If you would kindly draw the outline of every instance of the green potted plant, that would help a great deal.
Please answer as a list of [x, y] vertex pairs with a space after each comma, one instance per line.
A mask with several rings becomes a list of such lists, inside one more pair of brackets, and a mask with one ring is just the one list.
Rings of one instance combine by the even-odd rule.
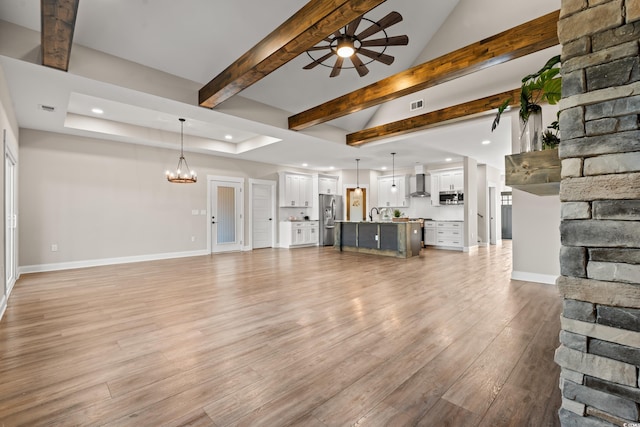
[[[545, 102], [554, 105], [561, 99], [560, 54], [551, 58], [538, 72], [526, 76], [522, 79], [519, 116], [521, 128], [520, 142], [521, 142], [521, 152], [543, 150], [542, 116], [540, 103]], [[513, 101], [510, 97], [499, 107], [492, 125], [492, 132], [498, 125], [502, 114]], [[556, 146], [559, 141], [557, 137], [558, 125], [556, 120], [548, 129], [555, 129], [555, 133], [549, 130], [545, 133], [548, 142], [552, 142], [555, 136]]]
[[404, 213], [403, 213], [398, 209], [394, 209], [393, 212], [393, 216], [392, 221], [395, 222], [399, 222], [408, 221], [408, 218], [403, 218]]

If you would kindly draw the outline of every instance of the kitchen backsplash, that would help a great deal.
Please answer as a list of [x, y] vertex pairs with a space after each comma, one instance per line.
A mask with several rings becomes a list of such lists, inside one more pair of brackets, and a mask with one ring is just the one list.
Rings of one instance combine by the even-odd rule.
[[430, 197], [412, 197], [410, 200], [410, 206], [400, 210], [407, 216], [411, 218], [429, 218], [437, 220], [464, 220], [464, 205], [448, 206], [431, 206], [431, 201]]

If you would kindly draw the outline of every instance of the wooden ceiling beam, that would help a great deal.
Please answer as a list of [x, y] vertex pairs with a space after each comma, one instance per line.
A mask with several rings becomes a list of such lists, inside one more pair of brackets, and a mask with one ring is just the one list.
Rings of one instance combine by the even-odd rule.
[[42, 64], [46, 66], [65, 71], [69, 70], [68, 69], [78, 7], [79, 0], [41, 0], [41, 36]]
[[378, 105], [427, 88], [479, 71], [483, 69], [521, 57], [559, 44], [557, 33], [557, 23], [559, 19], [559, 10], [548, 14], [488, 38], [429, 61], [327, 102], [290, 117], [289, 118], [289, 129], [300, 130]]
[[347, 135], [347, 144], [351, 146], [358, 146], [386, 138], [403, 135], [435, 127], [463, 119], [489, 112], [499, 107], [507, 99], [511, 98], [513, 102], [509, 103], [511, 108], [519, 108], [520, 100], [520, 88], [508, 91], [438, 110], [390, 123], [355, 132]]
[[199, 92], [199, 105], [205, 107], [212, 108], [266, 76], [278, 68], [301, 54], [318, 43], [327, 36], [343, 27], [358, 17], [384, 2], [386, 0], [312, 0], [300, 10], [203, 87]]

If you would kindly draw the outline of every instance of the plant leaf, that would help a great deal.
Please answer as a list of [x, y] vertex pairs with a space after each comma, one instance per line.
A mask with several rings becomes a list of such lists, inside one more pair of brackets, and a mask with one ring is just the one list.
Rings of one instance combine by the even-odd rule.
[[499, 107], [493, 122], [492, 124], [491, 131], [493, 132], [498, 125], [499, 125], [501, 114], [508, 108], [510, 103], [512, 102], [512, 98], [509, 98], [504, 101]]

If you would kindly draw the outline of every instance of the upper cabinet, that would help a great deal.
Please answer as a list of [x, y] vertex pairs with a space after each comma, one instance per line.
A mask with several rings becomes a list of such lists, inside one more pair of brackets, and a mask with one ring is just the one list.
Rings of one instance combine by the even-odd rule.
[[313, 204], [313, 178], [309, 175], [289, 173], [281, 173], [279, 178], [280, 200], [280, 207], [311, 207]]
[[[378, 207], [406, 207], [409, 205], [408, 190], [409, 186], [408, 183], [408, 179], [406, 175], [400, 175], [396, 176], [382, 176], [378, 178]], [[397, 191], [392, 191], [392, 185], [395, 183]]]
[[439, 176], [440, 181], [439, 185], [440, 191], [463, 191], [464, 187], [463, 170], [459, 169], [440, 173]]
[[458, 169], [453, 169], [438, 171], [434, 171], [430, 172], [431, 182], [431, 206], [440, 206], [440, 201], [439, 192], [446, 192], [455, 191], [464, 192], [464, 172], [462, 168]]
[[326, 176], [318, 175], [318, 190], [319, 194], [339, 194], [338, 189], [338, 176]]

